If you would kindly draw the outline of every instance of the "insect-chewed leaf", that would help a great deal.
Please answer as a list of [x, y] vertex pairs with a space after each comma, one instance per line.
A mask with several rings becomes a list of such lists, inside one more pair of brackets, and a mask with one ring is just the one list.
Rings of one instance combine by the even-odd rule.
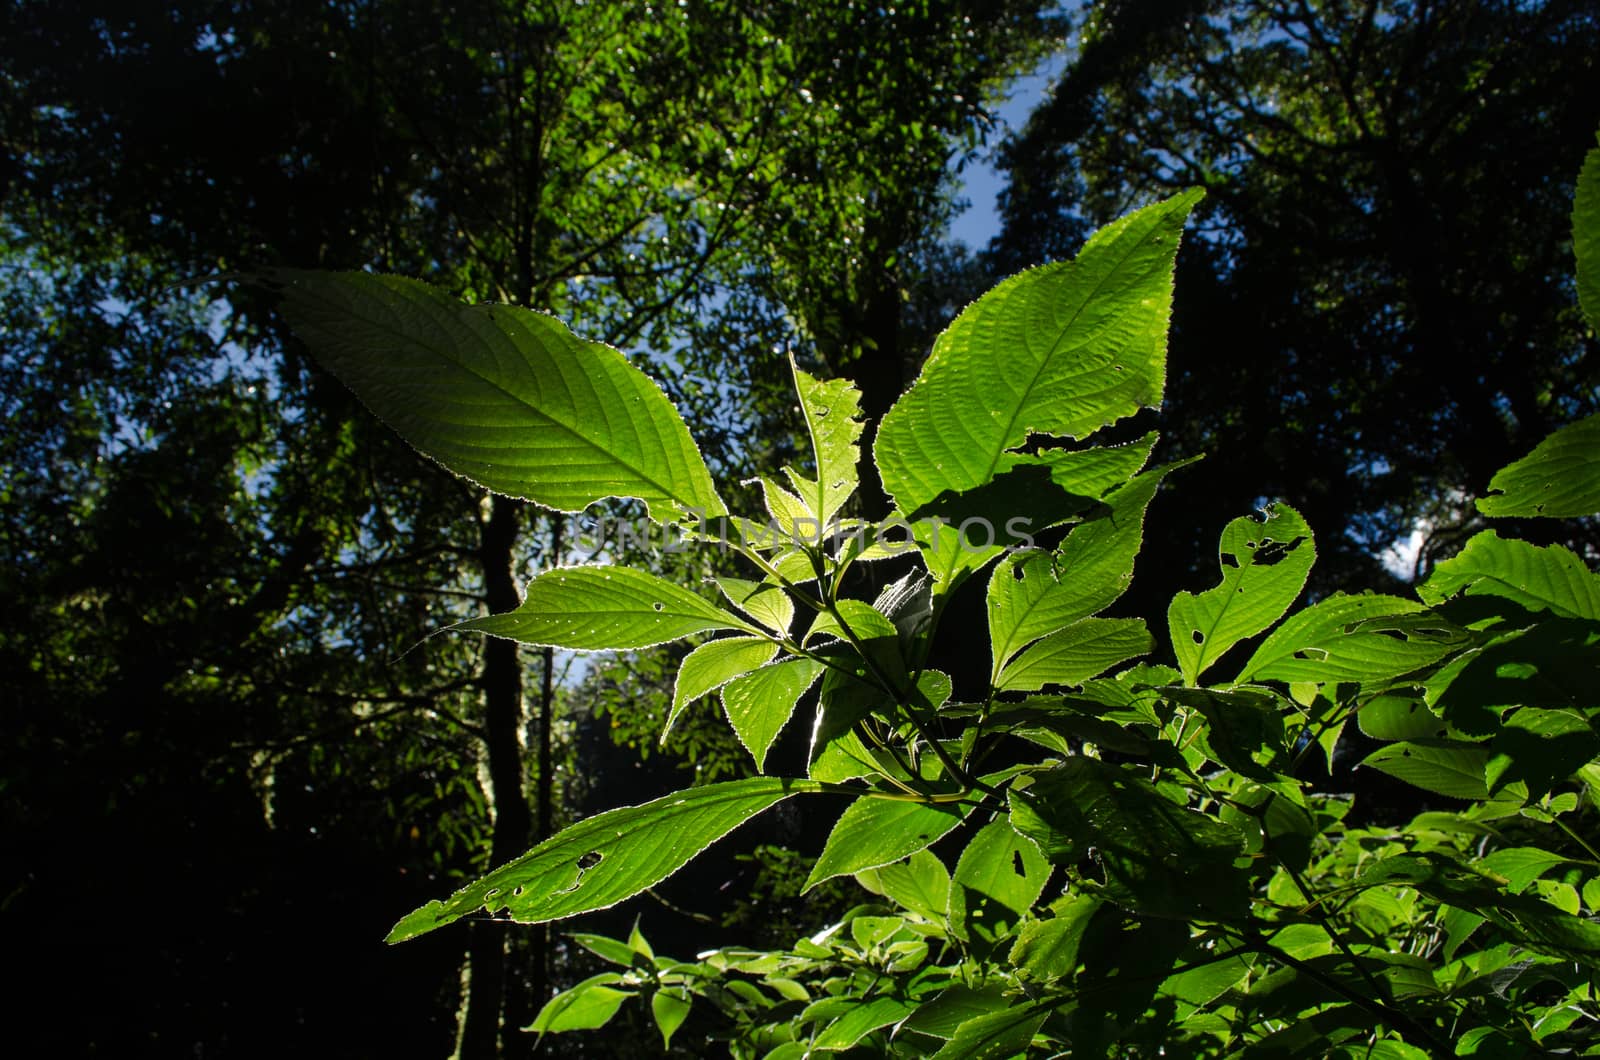
[[1222, 533], [1219, 554], [1223, 577], [1221, 584], [1198, 595], [1182, 591], [1175, 595], [1169, 609], [1169, 631], [1185, 682], [1191, 685], [1233, 645], [1268, 628], [1290, 607], [1304, 585], [1316, 556], [1311, 529], [1297, 511], [1284, 504], [1268, 506], [1261, 520], [1246, 516], [1231, 521]]
[[678, 717], [688, 704], [732, 680], [769, 663], [777, 651], [777, 646], [765, 638], [751, 637], [732, 637], [707, 642], [697, 647], [683, 660], [676, 679], [672, 706], [661, 736], [663, 744]]
[[1319, 682], [1342, 681], [1379, 682], [1428, 666], [1463, 644], [1465, 634], [1443, 618], [1427, 613], [1422, 606], [1402, 598], [1368, 593], [1352, 596], [1338, 593], [1291, 616], [1258, 647], [1236, 681], [1270, 680]]
[[1490, 517], [1530, 516], [1557, 517], [1576, 517], [1600, 513], [1600, 412], [1558, 430], [1541, 441], [1529, 455], [1499, 470], [1490, 481], [1490, 494], [1475, 501], [1479, 511]]
[[699, 852], [756, 814], [796, 794], [822, 792], [825, 786], [806, 780], [760, 777], [688, 789], [639, 806], [615, 809], [581, 821], [464, 888], [443, 902], [433, 901], [402, 919], [388, 936], [389, 943], [406, 940], [479, 911], [492, 915], [504, 912], [519, 923], [539, 923], [609, 907], [644, 890], [677, 871]]
[[1011, 277], [967, 308], [939, 337], [918, 379], [881, 421], [873, 453], [885, 487], [901, 512], [910, 516], [945, 492], [962, 494], [1034, 459], [1016, 451], [1034, 434], [1077, 439], [1160, 401], [1165, 379], [1166, 334], [1172, 298], [1172, 269], [1182, 224], [1203, 193], [1191, 190], [1122, 218], [1094, 234], [1074, 261], [1045, 266]]
[[1416, 590], [1424, 601], [1436, 606], [1458, 593], [1506, 598], [1532, 611], [1548, 611], [1558, 616], [1600, 621], [1600, 577], [1589, 570], [1578, 556], [1559, 544], [1543, 548], [1518, 539], [1502, 539], [1495, 531], [1483, 531], [1473, 537], [1459, 554], [1438, 564], [1427, 581]]
[[515, 611], [466, 621], [448, 628], [480, 632], [533, 645], [590, 651], [646, 647], [709, 630], [726, 629], [755, 633], [759, 630], [703, 598], [654, 575], [624, 567], [582, 566], [549, 570], [529, 582], [523, 603]]
[[727, 511], [687, 427], [662, 390], [613, 347], [579, 338], [554, 317], [507, 305], [468, 306], [426, 284], [402, 277], [276, 269], [262, 279], [282, 292], [282, 313], [313, 354], [409, 443], [445, 467], [492, 490], [572, 513], [609, 496], [641, 498], [658, 520], [673, 506], [715, 517]]
[[792, 658], [748, 673], [731, 681], [723, 688], [722, 698], [726, 714], [740, 741], [753, 756], [758, 770], [763, 769], [765, 757], [776, 737], [792, 715], [798, 700], [819, 677], [824, 667], [822, 663], [809, 658]]
[[859, 440], [864, 426], [860, 418], [859, 392], [848, 380], [838, 379], [822, 382], [795, 367], [790, 362], [812, 444], [816, 475], [814, 480], [788, 467], [785, 472], [796, 491], [822, 526], [830, 524], [859, 483]]

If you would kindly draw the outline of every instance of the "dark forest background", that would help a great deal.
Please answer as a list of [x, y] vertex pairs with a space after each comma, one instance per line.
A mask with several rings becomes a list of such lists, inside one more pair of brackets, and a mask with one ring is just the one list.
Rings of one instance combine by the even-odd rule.
[[[10, 968], [8, 1041], [53, 1055], [526, 1055], [534, 1042], [514, 1029], [589, 965], [557, 932], [477, 922], [391, 949], [380, 941], [397, 918], [577, 817], [753, 767], [705, 702], [658, 748], [678, 648], [587, 660], [429, 632], [467, 615], [513, 607], [530, 572], [590, 557], [597, 516], [561, 517], [479, 493], [406, 448], [304, 355], [254, 287], [197, 279], [279, 265], [387, 270], [428, 279], [461, 296], [543, 308], [646, 362], [685, 414], [726, 489], [794, 454], [800, 425], [787, 388], [786, 350], [815, 372], [854, 379], [875, 418], [913, 377], [933, 335], [969, 300], [1015, 269], [1072, 255], [1094, 226], [1190, 184], [1208, 188], [1180, 255], [1166, 407], [1129, 428], [1160, 427], [1163, 457], [1206, 453], [1155, 501], [1127, 613], [1159, 617], [1174, 590], [1209, 584], [1220, 526], [1272, 498], [1295, 504], [1317, 531], [1321, 559], [1306, 592], [1402, 588], [1477, 527], [1470, 497], [1553, 428], [1600, 408], [1596, 339], [1576, 314], [1568, 223], [1573, 179], [1600, 123], [1600, 9], [1579, 0], [1384, 2], [1133, 0], [1063, 7], [1020, 0], [555, 2], [57, 0], [0, 7], [0, 840], [0, 947]], [[582, 925], [622, 933], [637, 917], [658, 951], [687, 955], [722, 942], [786, 944], [853, 900], [846, 884], [796, 897], [834, 808], [773, 814], [657, 890]], [[1003, 229], [986, 248], [949, 243], [962, 166], [993, 156], [1004, 174]], [[994, 115], [1008, 83], [1055, 55], [1064, 69], [1022, 129], [1006, 136]], [[660, 1051], [654, 1028], [621, 1020], [602, 1035], [547, 1040], [544, 1053], [636, 1055]], [[634, 557], [695, 586], [722, 561], [706, 553]], [[1600, 553], [1594, 522], [1513, 528], [1533, 541], [1557, 532], [1592, 563]], [[1361, 777], [1333, 776], [1379, 817], [1393, 794]], [[685, 1056], [715, 1052], [710, 1022], [677, 1036]]]

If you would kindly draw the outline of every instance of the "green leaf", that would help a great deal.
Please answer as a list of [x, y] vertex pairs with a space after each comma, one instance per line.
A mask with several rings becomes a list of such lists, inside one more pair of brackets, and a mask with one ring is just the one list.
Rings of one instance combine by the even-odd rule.
[[1587, 151], [1578, 179], [1572, 220], [1579, 303], [1592, 329], [1600, 333], [1600, 148]]
[[791, 367], [812, 444], [816, 477], [811, 479], [788, 467], [784, 472], [821, 527], [829, 525], [858, 485], [859, 440], [864, 426], [860, 418], [859, 391], [845, 378], [821, 382], [796, 367], [791, 357]]
[[1201, 737], [1207, 757], [1245, 776], [1270, 781], [1275, 770], [1283, 767], [1284, 751], [1283, 702], [1265, 689], [1197, 689], [1176, 687], [1161, 690], [1165, 697], [1201, 712], [1206, 723]]
[[1600, 736], [1580, 711], [1521, 707], [1505, 719], [1489, 744], [1491, 754], [1484, 773], [1491, 792], [1497, 792], [1509, 784], [1525, 782], [1532, 797], [1539, 798], [1600, 755]]
[[567, 937], [608, 962], [631, 968], [635, 963], [636, 951], [628, 944], [602, 935], [581, 933], [569, 933]]
[[528, 499], [554, 509], [575, 513], [608, 496], [643, 499], [653, 519], [664, 520], [663, 505], [720, 516], [726, 510], [686, 426], [661, 389], [614, 348], [579, 338], [553, 317], [506, 305], [466, 305], [425, 284], [400, 277], [274, 269], [265, 278], [282, 292], [282, 313], [319, 361], [350, 387], [372, 411], [420, 451], [452, 471], [497, 492]]
[[662, 1035], [664, 1048], [670, 1048], [671, 1038], [687, 1019], [692, 1007], [692, 996], [687, 990], [680, 988], [663, 988], [657, 990], [651, 997], [651, 1010], [657, 1026]]
[[529, 582], [523, 602], [515, 611], [466, 621], [448, 628], [512, 639], [525, 644], [580, 650], [608, 650], [646, 647], [709, 630], [721, 629], [760, 632], [738, 617], [695, 594], [654, 575], [624, 567], [584, 566], [548, 570]]
[[1041, 896], [1052, 869], [1035, 844], [1019, 835], [1004, 814], [984, 827], [969, 842], [959, 858], [952, 882], [991, 899], [1015, 914], [1025, 914]]
[[933, 804], [863, 796], [852, 802], [836, 823], [805, 885], [805, 891], [832, 877], [883, 866], [902, 859], [931, 845], [958, 825], [965, 811], [963, 806], [948, 804]]
[[787, 633], [794, 617], [794, 604], [785, 591], [777, 585], [724, 576], [714, 579], [719, 589], [730, 602], [769, 629], [779, 633]]
[[519, 923], [540, 923], [612, 906], [666, 878], [711, 844], [753, 816], [795, 794], [822, 792], [823, 785], [804, 780], [760, 777], [687, 789], [639, 806], [614, 809], [579, 822], [462, 889], [445, 901], [433, 901], [402, 919], [387, 937], [390, 943], [403, 941], [480, 911], [492, 916], [503, 911]]
[[1500, 716], [1507, 708], [1521, 705], [1587, 711], [1595, 705], [1594, 689], [1600, 688], [1600, 625], [1588, 620], [1549, 618], [1533, 626], [1502, 635], [1481, 648], [1451, 659], [1426, 681], [1425, 693], [1434, 709], [1458, 728], [1471, 734], [1492, 734], [1500, 730]]
[[[946, 592], [1010, 548], [1032, 548], [1033, 534], [1071, 519], [1094, 521], [1113, 516], [1112, 509], [1100, 499], [1135, 476], [1145, 465], [1158, 437], [1153, 433], [1134, 443], [1077, 450], [1046, 450], [997, 474], [993, 481], [960, 493], [944, 493], [918, 510], [916, 543], [930, 572]], [[1006, 517], [1002, 524], [996, 516], [1003, 513]]]
[[579, 1030], [593, 1030], [605, 1026], [616, 1014], [624, 1002], [633, 995], [629, 991], [614, 989], [610, 984], [622, 982], [624, 977], [615, 973], [602, 973], [581, 982], [552, 998], [546, 1003], [526, 1030], [541, 1033], [558, 1033]]
[[993, 684], [999, 691], [1035, 691], [1050, 685], [1076, 685], [1096, 676], [1116, 664], [1149, 652], [1153, 647], [1153, 641], [1142, 619], [1119, 619], [1086, 618], [1039, 640], [1015, 656], [1001, 671]]
[[958, 984], [947, 988], [931, 1000], [923, 1003], [902, 1024], [901, 1031], [910, 1031], [946, 1040], [951, 1039], [962, 1024], [979, 1015], [998, 1013], [1011, 1007], [998, 986], [993, 984], [977, 989]]
[[1422, 739], [1453, 739], [1462, 735], [1447, 722], [1432, 712], [1421, 699], [1415, 696], [1396, 696], [1379, 696], [1361, 706], [1356, 716], [1361, 731], [1368, 736], [1385, 741], [1396, 741]]
[[765, 665], [777, 653], [777, 646], [765, 639], [753, 637], [732, 637], [710, 641], [697, 647], [684, 658], [676, 678], [673, 703], [661, 736], [663, 745], [681, 712], [691, 703], [738, 677]]
[[1465, 634], [1444, 619], [1427, 614], [1419, 604], [1401, 598], [1369, 593], [1352, 596], [1338, 593], [1289, 617], [1257, 649], [1238, 676], [1238, 683], [1263, 680], [1326, 682], [1355, 681], [1377, 683], [1432, 664], [1463, 643]]
[[1485, 799], [1490, 796], [1484, 774], [1489, 752], [1479, 745], [1442, 740], [1416, 740], [1387, 745], [1371, 753], [1362, 763], [1419, 788], [1451, 797], [1466, 799]]
[[1535, 880], [1555, 866], [1567, 863], [1567, 858], [1550, 852], [1530, 847], [1513, 847], [1494, 851], [1478, 861], [1476, 866], [1479, 870], [1492, 873], [1506, 878], [1508, 890], [1514, 894], [1520, 894]]
[[1078, 949], [1090, 919], [1103, 903], [1092, 896], [1079, 895], [1054, 903], [1053, 909], [1066, 903], [1052, 919], [1025, 923], [1009, 955], [1009, 962], [1032, 980], [1047, 983], [1069, 978], [1076, 969]]
[[1186, 684], [1191, 685], [1233, 645], [1268, 628], [1287, 610], [1302, 589], [1315, 558], [1312, 532], [1298, 512], [1284, 504], [1269, 505], [1261, 520], [1246, 516], [1231, 521], [1222, 533], [1219, 554], [1223, 577], [1221, 584], [1197, 596], [1181, 591], [1172, 600], [1168, 615], [1171, 640]]
[[1146, 779], [1113, 764], [1078, 756], [1040, 775], [1028, 789], [1011, 788], [1009, 795], [1013, 827], [1036, 843], [1051, 862], [1072, 866], [1093, 849], [1111, 884], [1106, 896], [1149, 915], [1187, 919], [1197, 916], [1231, 919], [1244, 913], [1248, 884], [1232, 867], [1244, 844], [1240, 832], [1202, 813], [1174, 804]]
[[1019, 1004], [1001, 1011], [976, 1016], [962, 1023], [948, 1042], [933, 1056], [933, 1060], [999, 1060], [1026, 1052], [1035, 1034], [1049, 1012], [1036, 1004], [1028, 1005]]
[[731, 681], [721, 691], [726, 714], [740, 741], [753, 756], [758, 770], [763, 768], [766, 755], [777, 736], [792, 715], [798, 700], [815, 682], [825, 668], [821, 662], [804, 658], [792, 658], [754, 671]]
[[1600, 513], [1600, 412], [1561, 428], [1540, 442], [1530, 454], [1500, 470], [1492, 478], [1489, 486], [1490, 494], [1476, 500], [1478, 510], [1488, 516], [1576, 517]]
[[1543, 548], [1518, 539], [1504, 539], [1491, 529], [1475, 535], [1458, 555], [1437, 565], [1427, 582], [1417, 588], [1418, 596], [1435, 607], [1462, 591], [1469, 596], [1489, 595], [1508, 599], [1532, 611], [1549, 611], [1561, 617], [1600, 620], [1600, 577], [1589, 571], [1580, 558], [1560, 544]]
[[999, 563], [990, 578], [987, 595], [987, 613], [993, 663], [992, 673], [996, 678], [1006, 662], [1025, 645], [1099, 611], [1118, 599], [1131, 584], [1134, 561], [1141, 541], [1144, 514], [1160, 482], [1170, 469], [1160, 469], [1140, 475], [1106, 499], [1109, 514], [1074, 528], [1054, 553], [1030, 550], [1014, 552]]
[[814, 1050], [835, 1051], [850, 1049], [869, 1033], [899, 1022], [915, 1008], [912, 1002], [890, 997], [878, 997], [868, 1000], [853, 1000], [843, 1015], [826, 1027], [811, 1043]]
[[1094, 234], [1075, 260], [1026, 271], [1005, 281], [967, 308], [938, 338], [917, 380], [882, 420], [873, 452], [883, 483], [900, 511], [915, 519], [919, 509], [944, 493], [961, 493], [986, 484], [1005, 471], [1038, 460], [1017, 452], [1033, 434], [1077, 439], [1160, 401], [1165, 379], [1166, 334], [1171, 304], [1173, 263], [1183, 222], [1203, 193], [1191, 190], [1123, 218]]
[[934, 920], [941, 920], [948, 915], [951, 884], [950, 874], [938, 856], [924, 848], [912, 854], [908, 860], [885, 865], [876, 870], [878, 882], [884, 895], [910, 911]]

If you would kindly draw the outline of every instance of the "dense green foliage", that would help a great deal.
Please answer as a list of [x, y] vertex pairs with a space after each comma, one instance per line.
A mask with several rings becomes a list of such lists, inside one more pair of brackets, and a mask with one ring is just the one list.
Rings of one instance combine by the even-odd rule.
[[[734, 1056], [792, 1057], [857, 1048], [901, 1056], [1161, 1055], [1517, 1055], [1594, 1047], [1600, 946], [1600, 578], [1572, 551], [1482, 532], [1406, 599], [1369, 593], [1327, 596], [1291, 613], [1316, 559], [1313, 527], [1284, 503], [1230, 522], [1220, 536], [1218, 585], [1173, 597], [1166, 617], [1174, 666], [1130, 662], [1156, 646], [1143, 620], [1101, 615], [1127, 589], [1144, 513], [1171, 467], [1144, 470], [1153, 443], [1098, 445], [1098, 433], [1161, 398], [1178, 232], [1200, 196], [1185, 192], [1101, 229], [1072, 261], [1015, 276], [966, 309], [939, 339], [919, 378], [884, 419], [871, 454], [896, 511], [886, 524], [837, 515], [857, 483], [858, 409], [852, 388], [792, 370], [813, 443], [810, 464], [763, 481], [764, 518], [726, 516], [702, 498], [703, 467], [671, 445], [616, 453], [691, 540], [738, 553], [755, 575], [717, 602], [626, 567], [561, 567], [534, 578], [518, 611], [463, 625], [539, 647], [626, 648], [722, 629], [685, 660], [673, 709], [713, 692], [759, 768], [802, 702], [813, 705], [803, 775], [710, 784], [587, 819], [393, 928], [394, 942], [482, 913], [535, 924], [607, 907], [656, 884], [748, 817], [794, 796], [849, 799], [806, 884], [853, 875], [866, 901], [787, 950], [716, 949], [687, 962], [656, 955], [637, 927], [626, 942], [584, 933], [572, 939], [614, 967], [550, 999], [530, 1025], [543, 1033], [599, 1028], [639, 996], [668, 1044], [697, 1006], [712, 1006]], [[304, 337], [415, 445], [456, 469], [474, 443], [517, 468], [542, 456], [507, 444], [579, 398], [620, 438], [659, 434], [667, 403], [625, 362], [601, 350], [579, 378], [543, 347], [504, 336], [565, 333], [533, 313], [457, 307], [413, 284], [348, 274], [278, 274], [291, 320], [311, 306], [361, 305], [335, 329], [318, 316]], [[1593, 418], [1569, 426], [1494, 478], [1484, 513], [1594, 516], [1600, 473]], [[1361, 826], [1349, 801], [1311, 783], [1351, 723], [1381, 745], [1361, 763], [1426, 794], [1437, 806], [1398, 826]], [[960, 689], [929, 652], [949, 600], [968, 586], [985, 596], [992, 669], [983, 686]], [[868, 603], [845, 592], [855, 565], [914, 564]], [[485, 361], [507, 374], [526, 409], [470, 400]], [[563, 500], [578, 507], [616, 492], [604, 473]], [[380, 371], [396, 347], [416, 358], [396, 380]], [[412, 307], [426, 300], [428, 332], [449, 342], [419, 342]], [[1575, 243], [1592, 241], [1590, 211], [1579, 206]], [[1593, 283], [1593, 258], [1579, 252], [1579, 290]]]
[[[1174, 504], [1153, 518], [1134, 595], [1151, 612], [1208, 549], [1214, 526], [1272, 496], [1291, 497], [1321, 537], [1312, 588], [1398, 591], [1471, 535], [1473, 511], [1460, 500], [1562, 423], [1599, 411], [1595, 344], [1570, 290], [1572, 182], [1600, 116], [1600, 16], [1587, 0], [1306, 0], [1105, 0], [1078, 11], [1073, 60], [1006, 151], [1005, 230], [990, 253], [1007, 270], [1071, 253], [1086, 232], [1146, 198], [1201, 185], [1208, 194], [1179, 256], [1172, 375], [1158, 425], [1162, 461], [1205, 452], [1211, 458], [1173, 482]], [[1544, 522], [1517, 528], [1545, 543], [1596, 544], [1589, 524]]]

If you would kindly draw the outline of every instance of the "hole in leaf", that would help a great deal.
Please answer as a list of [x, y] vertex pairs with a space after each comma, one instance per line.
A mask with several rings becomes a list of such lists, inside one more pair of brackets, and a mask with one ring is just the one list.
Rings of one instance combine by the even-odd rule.
[[1223, 566], [1237, 569], [1240, 565], [1236, 556], [1230, 553], [1222, 553], [1220, 559]]
[[1026, 877], [1026, 871], [1021, 852], [1013, 850], [1013, 869], [1017, 876], [1022, 877]]
[[590, 851], [582, 855], [577, 862], [577, 867], [581, 870], [586, 871], [598, 865], [603, 859], [603, 855], [598, 852]]
[[1192, 634], [1193, 640], [1197, 645], [1202, 644], [1206, 641], [1204, 635], [1200, 630], [1195, 630]]
[[665, 606], [663, 602], [658, 601], [653, 604], [653, 607], [657, 612], [664, 611]]
[[1253, 558], [1258, 565], [1271, 565], [1275, 564], [1297, 549], [1307, 539], [1302, 535], [1287, 543], [1274, 541], [1266, 542]]

